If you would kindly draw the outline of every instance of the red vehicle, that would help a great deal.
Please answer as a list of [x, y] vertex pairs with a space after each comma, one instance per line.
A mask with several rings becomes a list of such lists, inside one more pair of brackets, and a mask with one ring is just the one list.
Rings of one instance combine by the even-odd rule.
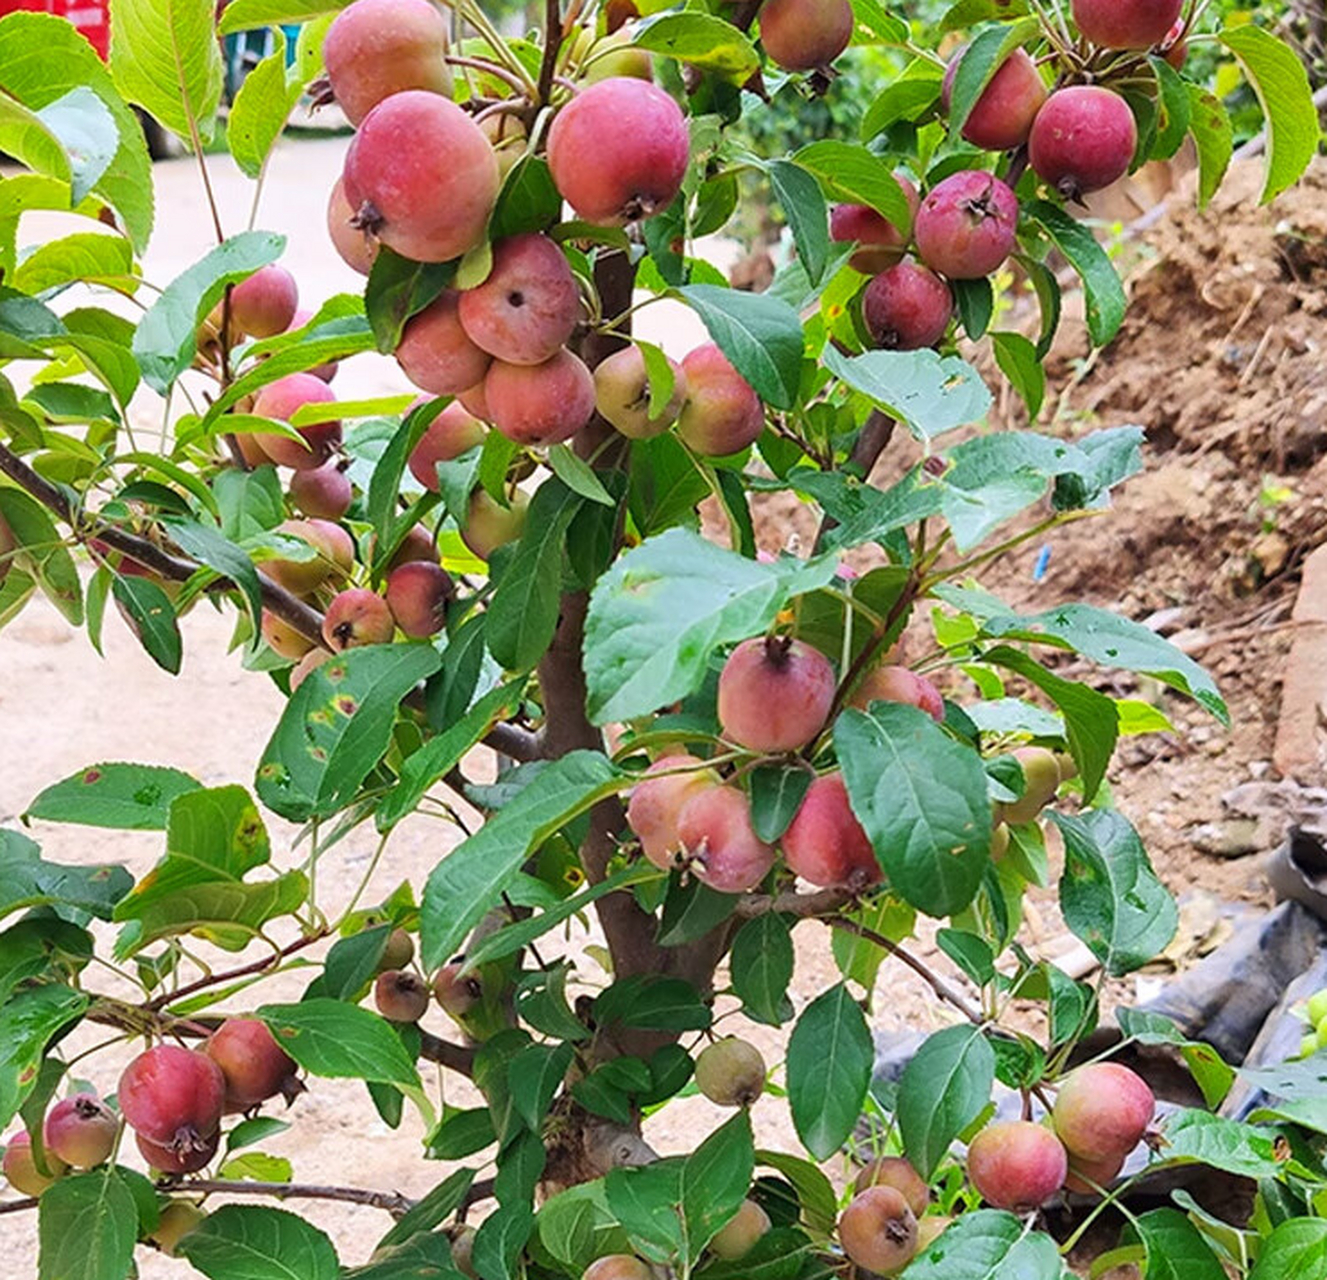
[[108, 57], [110, 33], [108, 0], [0, 0], [0, 18], [16, 11], [42, 12], [65, 18], [82, 33], [103, 60]]

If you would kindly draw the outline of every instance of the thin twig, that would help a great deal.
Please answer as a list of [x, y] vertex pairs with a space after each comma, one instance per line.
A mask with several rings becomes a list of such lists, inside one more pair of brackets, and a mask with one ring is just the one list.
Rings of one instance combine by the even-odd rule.
[[736, 904], [735, 914], [744, 919], [771, 913], [793, 916], [798, 919], [818, 918], [824, 916], [834, 916], [853, 900], [853, 895], [847, 889], [835, 888], [808, 894], [790, 891], [775, 895], [743, 895]]
[[164, 1189], [192, 1194], [252, 1195], [271, 1196], [280, 1199], [292, 1198], [337, 1201], [362, 1205], [382, 1209], [397, 1217], [404, 1215], [419, 1202], [400, 1193], [356, 1188], [309, 1184], [211, 1179], [172, 1179], [159, 1184]]
[[325, 938], [329, 932], [326, 928], [304, 936], [280, 950], [274, 955], [267, 955], [256, 961], [224, 972], [209, 974], [169, 993], [164, 993], [149, 1001], [142, 1007], [149, 1012], [154, 1012], [194, 992], [214, 986], [223, 985], [272, 968], [290, 955]]
[[6, 1203], [0, 1203], [0, 1215], [36, 1209], [39, 1203], [37, 1198], [30, 1197]]
[[557, 60], [562, 38], [562, 26], [560, 0], [545, 0], [545, 17], [544, 46], [536, 93], [536, 105], [543, 106], [548, 102], [555, 78]]
[[969, 1021], [978, 1026], [983, 1023], [983, 1016], [962, 995], [922, 962], [883, 935], [853, 920], [841, 917], [830, 920], [831, 924], [875, 944], [899, 960], [925, 981], [940, 999], [950, 1004], [964, 1015]]

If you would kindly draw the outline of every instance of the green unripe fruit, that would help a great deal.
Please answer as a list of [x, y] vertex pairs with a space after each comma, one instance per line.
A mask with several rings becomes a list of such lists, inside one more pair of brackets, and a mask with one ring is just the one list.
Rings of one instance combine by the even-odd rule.
[[168, 1256], [175, 1256], [178, 1243], [201, 1224], [208, 1215], [196, 1204], [187, 1200], [173, 1200], [161, 1209], [157, 1225], [148, 1239]]
[[698, 1088], [705, 1097], [721, 1106], [749, 1106], [762, 1094], [765, 1085], [766, 1065], [760, 1052], [752, 1044], [734, 1037], [729, 1037], [708, 1046], [696, 1059], [695, 1077]]
[[1316, 992], [1309, 999], [1307, 1005], [1307, 1019], [1315, 1028], [1327, 1018], [1327, 989]]
[[1319, 1047], [1319, 1041], [1316, 1033], [1310, 1033], [1303, 1036], [1301, 1040], [1300, 1050], [1298, 1056], [1301, 1059], [1307, 1058], [1316, 1053]]
[[1025, 779], [1025, 792], [1018, 800], [1001, 806], [999, 817], [1010, 825], [1034, 821], [1045, 806], [1053, 799], [1061, 781], [1060, 767], [1054, 755], [1048, 750], [1038, 747], [1019, 748], [1013, 753], [1023, 770]]

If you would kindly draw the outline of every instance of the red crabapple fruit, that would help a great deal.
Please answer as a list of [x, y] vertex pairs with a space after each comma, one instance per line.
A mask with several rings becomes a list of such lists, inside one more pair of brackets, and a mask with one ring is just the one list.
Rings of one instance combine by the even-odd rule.
[[333, 656], [329, 651], [321, 648], [311, 648], [299, 660], [290, 672], [289, 679], [290, 690], [292, 695], [308, 677], [312, 672], [325, 663]]
[[336, 652], [355, 647], [389, 643], [394, 636], [395, 624], [391, 611], [382, 596], [367, 588], [348, 588], [333, 598], [323, 619], [322, 632], [325, 643]]
[[1029, 140], [1029, 161], [1034, 171], [1068, 200], [1080, 200], [1083, 195], [1109, 186], [1128, 172], [1137, 147], [1138, 137], [1134, 115], [1123, 97], [1101, 86], [1072, 85], [1054, 92], [1036, 117]]
[[945, 336], [953, 310], [953, 299], [949, 286], [927, 267], [905, 260], [876, 275], [867, 286], [862, 299], [863, 319], [875, 345], [881, 349], [907, 351], [935, 346]]
[[484, 390], [490, 417], [496, 429], [515, 443], [523, 445], [550, 445], [566, 441], [589, 423], [595, 411], [595, 386], [592, 374], [578, 356], [564, 348], [539, 365], [520, 365], [494, 360], [485, 379]]
[[368, 232], [354, 224], [355, 212], [345, 196], [343, 180], [338, 177], [329, 196], [326, 220], [329, 236], [338, 254], [351, 269], [364, 276], [369, 274], [378, 251], [377, 241]]
[[440, 557], [433, 536], [425, 525], [417, 523], [408, 530], [388, 561], [388, 572], [404, 564], [417, 561], [437, 563]]
[[919, 1219], [925, 1214], [930, 1198], [930, 1189], [908, 1160], [899, 1156], [886, 1156], [874, 1160], [863, 1167], [854, 1182], [854, 1191], [859, 1193], [873, 1186], [889, 1186], [900, 1192], [914, 1213]]
[[444, 290], [434, 302], [407, 321], [395, 353], [395, 358], [408, 379], [417, 387], [436, 396], [456, 395], [483, 380], [493, 358], [475, 344], [461, 324], [459, 314], [460, 294], [454, 290]]
[[445, 262], [463, 255], [482, 241], [499, 191], [498, 165], [490, 143], [468, 114], [447, 98], [427, 91], [408, 90], [384, 99], [367, 114], [347, 152], [343, 174], [345, 195], [360, 227], [403, 256], [421, 262]]
[[780, 842], [790, 870], [810, 884], [819, 887], [843, 887], [857, 892], [880, 881], [881, 871], [870, 841], [851, 808], [842, 774], [836, 772], [816, 778]]
[[692, 755], [663, 756], [651, 765], [644, 778], [633, 787], [627, 811], [628, 824], [641, 842], [642, 850], [649, 861], [664, 870], [674, 868], [681, 846], [678, 827], [681, 810], [689, 799], [699, 791], [718, 784], [718, 774], [703, 767], [704, 762]]
[[151, 1142], [140, 1133], [136, 1133], [136, 1143], [140, 1152], [151, 1168], [165, 1174], [177, 1175], [198, 1172], [211, 1162], [218, 1149], [221, 1135], [219, 1130], [204, 1138], [198, 1139], [187, 1148]]
[[280, 1046], [266, 1023], [254, 1018], [233, 1017], [226, 1019], [204, 1044], [204, 1050], [220, 1069], [225, 1080], [227, 1110], [245, 1111], [280, 1093], [302, 1088], [294, 1080], [297, 1069], [296, 1063]]
[[67, 1165], [82, 1169], [90, 1169], [107, 1161], [113, 1149], [120, 1125], [116, 1116], [94, 1093], [79, 1093], [58, 1101], [47, 1115], [44, 1123], [43, 1138], [45, 1149]]
[[259, 339], [273, 337], [286, 331], [294, 320], [298, 306], [298, 288], [294, 277], [285, 268], [269, 263], [232, 288], [230, 296], [230, 314], [232, 323], [240, 333]]
[[928, 679], [902, 666], [886, 664], [876, 667], [863, 679], [849, 700], [849, 705], [866, 711], [873, 701], [888, 701], [914, 705], [929, 715], [938, 723], [942, 723], [945, 716], [943, 699], [935, 685]]
[[339, 13], [324, 37], [323, 52], [327, 77], [336, 101], [352, 125], [358, 125], [373, 107], [391, 95], [407, 90], [429, 91], [449, 98], [452, 92], [452, 73], [445, 59], [448, 41], [447, 22], [440, 11], [426, 0], [357, 0]]
[[480, 979], [476, 973], [463, 973], [464, 964], [455, 961], [441, 967], [434, 976], [432, 983], [433, 994], [439, 1005], [447, 1014], [459, 1023], [482, 999], [482, 987]]
[[852, 37], [854, 21], [850, 0], [766, 0], [759, 13], [761, 41], [768, 56], [782, 68], [792, 71], [809, 71], [830, 65], [847, 47]]
[[226, 1081], [216, 1062], [203, 1053], [164, 1043], [144, 1051], [131, 1062], [120, 1077], [116, 1097], [123, 1116], [140, 1138], [183, 1161], [209, 1147], [215, 1151], [215, 1140], [225, 1103]]
[[549, 132], [547, 158], [556, 188], [582, 219], [601, 225], [621, 225], [650, 216], [668, 206], [679, 191], [687, 169], [690, 141], [686, 117], [671, 96], [653, 84], [633, 77], [613, 77], [588, 86], [559, 111]]
[[721, 785], [701, 789], [684, 803], [678, 822], [678, 832], [687, 864], [700, 881], [720, 893], [740, 893], [753, 889], [761, 883], [775, 862], [774, 849], [759, 839], [752, 828], [749, 802], [745, 793], [732, 786]]
[[753, 444], [764, 430], [764, 409], [756, 392], [735, 368], [715, 343], [706, 343], [691, 352], [683, 359], [681, 367], [686, 378], [687, 398], [678, 420], [678, 432], [684, 442], [697, 453], [713, 457], [731, 455]]
[[698, 1089], [707, 1098], [718, 1105], [730, 1107], [750, 1107], [764, 1091], [767, 1072], [765, 1061], [756, 1046], [736, 1037], [726, 1037], [707, 1046], [696, 1058], [695, 1078]]
[[437, 492], [439, 485], [436, 467], [439, 462], [450, 461], [482, 444], [486, 433], [484, 425], [459, 402], [453, 402], [440, 412], [427, 427], [409, 456], [408, 465], [412, 474], [419, 483], [431, 492]]
[[1028, 1121], [991, 1123], [973, 1139], [968, 1152], [968, 1174], [975, 1189], [993, 1207], [1016, 1212], [1028, 1212], [1041, 1206], [1061, 1189], [1067, 1176], [1068, 1160], [1065, 1148], [1050, 1128]]
[[414, 958], [415, 948], [413, 940], [408, 931], [401, 927], [395, 927], [389, 934], [375, 972], [380, 973], [390, 969], [402, 969], [409, 965]]
[[724, 737], [752, 751], [771, 753], [794, 751], [807, 746], [823, 729], [832, 706], [836, 684], [833, 667], [818, 649], [789, 637], [767, 636], [744, 641], [732, 651], [719, 677], [717, 703], [718, 718]]
[[1072, 0], [1072, 14], [1081, 34], [1093, 43], [1107, 49], [1128, 50], [1147, 49], [1162, 42], [1180, 16], [1184, 0]]
[[404, 634], [413, 638], [426, 638], [437, 634], [444, 626], [446, 605], [453, 592], [452, 578], [439, 564], [426, 561], [413, 561], [399, 566], [387, 575], [385, 587], [386, 601], [397, 625]]
[[529, 233], [503, 239], [494, 246], [492, 268], [484, 282], [459, 294], [459, 323], [472, 342], [498, 360], [517, 365], [539, 365], [554, 357], [571, 337], [579, 318], [581, 307], [578, 286], [565, 256], [556, 243], [544, 235]]
[[335, 574], [347, 574], [353, 563], [353, 544], [341, 526], [317, 519], [301, 520], [290, 519], [277, 526], [276, 532], [288, 536], [313, 548], [318, 553], [314, 558], [306, 560], [275, 558], [263, 562], [260, 567], [265, 576], [296, 595], [305, 596], [317, 590]]
[[624, 436], [633, 439], [647, 439], [665, 432], [679, 417], [687, 397], [687, 378], [680, 365], [670, 359], [668, 363], [673, 375], [672, 391], [668, 400], [655, 417], [650, 415], [651, 386], [644, 357], [639, 347], [633, 344], [605, 358], [594, 370], [597, 409], [600, 415]]
[[292, 475], [289, 486], [289, 493], [292, 504], [305, 515], [335, 521], [343, 517], [353, 501], [353, 489], [349, 476], [334, 463], [329, 462], [316, 469], [297, 471]]
[[924, 197], [913, 227], [918, 255], [927, 266], [952, 279], [974, 279], [991, 274], [1006, 260], [1015, 247], [1019, 203], [1011, 188], [988, 171], [962, 170], [942, 180]]
[[414, 1023], [419, 1021], [427, 1009], [429, 1001], [429, 989], [422, 979], [409, 971], [389, 970], [379, 974], [375, 981], [374, 992], [376, 1006], [383, 1017], [391, 1021], [403, 1023]]
[[1155, 1098], [1151, 1089], [1134, 1071], [1118, 1063], [1103, 1062], [1086, 1065], [1072, 1072], [1060, 1085], [1052, 1113], [1052, 1121], [1057, 1135], [1075, 1161], [1103, 1162], [1126, 1156], [1142, 1139], [1155, 1115]]
[[1065, 1185], [1066, 1190], [1082, 1195], [1097, 1195], [1114, 1181], [1123, 1168], [1126, 1157], [1120, 1156], [1099, 1160], [1083, 1159], [1070, 1154], [1068, 1172]]
[[[833, 207], [830, 217], [830, 236], [834, 242], [855, 242], [860, 246], [849, 260], [851, 267], [867, 275], [875, 275], [896, 264], [901, 258], [911, 234], [911, 225], [908, 236], [875, 209], [865, 205], [846, 204]], [[895, 177], [906, 198], [912, 219], [916, 216], [920, 203], [920, 196], [915, 184], [903, 173], [895, 173]]]
[[909, 1263], [918, 1250], [918, 1226], [916, 1217], [903, 1194], [892, 1186], [876, 1185], [857, 1193], [843, 1211], [838, 1225], [839, 1237], [845, 1253], [859, 1267], [878, 1274], [897, 1272]]
[[[298, 440], [275, 434], [263, 434], [258, 437], [260, 446], [271, 462], [297, 470], [314, 470], [325, 464], [341, 441], [341, 422], [334, 420], [296, 428]], [[254, 404], [254, 415], [288, 423], [297, 410], [305, 405], [331, 403], [336, 396], [322, 379], [311, 373], [293, 373], [270, 383], [259, 392]]]
[[[1027, 141], [1034, 119], [1047, 97], [1047, 89], [1035, 62], [1024, 49], [1019, 48], [1009, 55], [990, 79], [973, 106], [963, 126], [962, 136], [974, 145], [988, 151], [1005, 151], [1021, 146]], [[942, 99], [945, 109], [949, 111], [952, 88], [965, 49], [951, 60], [943, 82]]]
[[633, 1255], [621, 1254], [612, 1254], [598, 1258], [583, 1271], [582, 1280], [654, 1280], [655, 1274], [649, 1265]]

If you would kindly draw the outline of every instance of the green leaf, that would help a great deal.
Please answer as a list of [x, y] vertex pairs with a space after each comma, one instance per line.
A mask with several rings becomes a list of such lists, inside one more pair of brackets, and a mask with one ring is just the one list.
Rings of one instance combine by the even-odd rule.
[[652, 439], [631, 442], [631, 451], [628, 504], [632, 518], [643, 537], [650, 537], [678, 524], [694, 528], [699, 525], [695, 505], [710, 493], [710, 488], [692, 456], [674, 435], [666, 434]]
[[624, 785], [625, 779], [601, 753], [576, 750], [544, 767], [479, 830], [444, 857], [429, 876], [421, 907], [421, 952], [424, 965], [431, 972], [455, 953], [471, 930], [494, 903], [531, 851], [573, 818]]
[[[116, 90], [111, 75], [85, 37], [64, 18], [45, 13], [8, 13], [0, 30], [0, 80], [8, 94], [36, 112], [70, 94], [89, 88], [101, 100], [115, 121], [119, 142], [112, 161], [93, 185], [93, 192], [106, 200], [118, 212], [133, 243], [140, 251], [145, 248], [152, 228], [153, 200], [152, 168], [140, 122]], [[9, 176], [4, 184], [7, 190], [16, 179]]]
[[1090, 229], [1053, 204], [1038, 199], [1025, 206], [1025, 216], [1039, 223], [1079, 276], [1083, 283], [1089, 334], [1094, 346], [1103, 347], [1115, 337], [1123, 321], [1127, 306], [1127, 301], [1121, 281], [1112, 263]]
[[489, 229], [489, 240], [495, 243], [500, 238], [532, 232], [542, 232], [558, 221], [562, 206], [561, 197], [552, 179], [547, 162], [544, 158], [527, 153], [519, 156], [504, 181]]
[[121, 830], [165, 830], [171, 803], [176, 797], [199, 789], [202, 784], [186, 773], [169, 767], [124, 763], [98, 763], [46, 788], [33, 800], [24, 813], [25, 820], [36, 819]]
[[1006, 378], [1025, 404], [1030, 422], [1035, 422], [1040, 413], [1045, 398], [1045, 370], [1038, 358], [1035, 345], [1021, 334], [1009, 330], [991, 334], [993, 352], [999, 367]]
[[227, 539], [215, 528], [193, 521], [169, 520], [170, 537], [188, 554], [217, 573], [232, 581], [238, 587], [247, 606], [256, 634], [260, 625], [261, 604], [261, 585], [257, 571], [249, 556]]
[[211, 1280], [339, 1280], [339, 1266], [335, 1250], [326, 1234], [299, 1216], [285, 1210], [259, 1206], [227, 1204], [210, 1212], [204, 1220], [178, 1243], [177, 1253]]
[[608, 1173], [604, 1182], [609, 1210], [631, 1237], [636, 1246], [661, 1261], [671, 1256], [679, 1256], [685, 1251], [685, 1234], [680, 1215], [682, 1160], [673, 1156], [639, 1167], [615, 1168]]
[[918, 909], [937, 918], [953, 914], [971, 904], [988, 863], [991, 823], [986, 777], [979, 755], [946, 734], [927, 714], [904, 704], [874, 703], [868, 714], [850, 708], [840, 715], [834, 729], [834, 741], [853, 809], [867, 833], [893, 890]]
[[801, 1206], [803, 1219], [812, 1230], [825, 1235], [833, 1234], [837, 1220], [837, 1198], [832, 1184], [816, 1164], [791, 1154], [763, 1149], [756, 1151], [757, 1164], [775, 1169], [795, 1188]]
[[49, 983], [21, 990], [0, 1009], [0, 1127], [6, 1125], [37, 1084], [41, 1062], [48, 1044], [57, 1033], [81, 1016], [91, 1002], [86, 994], [59, 984]]
[[1160, 1208], [1129, 1219], [1129, 1232], [1143, 1244], [1147, 1257], [1146, 1274], [1149, 1280], [1225, 1280], [1227, 1273], [1208, 1242], [1186, 1215], [1173, 1208]]
[[519, 1051], [508, 1065], [508, 1088], [513, 1108], [533, 1133], [537, 1134], [559, 1088], [563, 1083], [574, 1056], [573, 1046], [565, 1042], [555, 1046], [532, 1044]]
[[1140, 838], [1125, 818], [1116, 811], [1097, 809], [1074, 816], [1054, 812], [1049, 814], [1065, 840], [1065, 869], [1060, 884], [1060, 901], [1066, 925], [1086, 944], [1111, 976], [1120, 976], [1148, 964], [1174, 938], [1179, 914], [1170, 894], [1154, 873]]
[[1297, 1218], [1280, 1223], [1263, 1242], [1255, 1265], [1248, 1280], [1310, 1280], [1327, 1273], [1327, 1221], [1315, 1218]]
[[453, 1160], [466, 1158], [492, 1145], [496, 1140], [492, 1115], [487, 1107], [460, 1110], [444, 1107], [443, 1119], [427, 1139], [427, 1152], [431, 1158]]
[[114, 904], [132, 887], [132, 879], [122, 867], [112, 865], [75, 867], [42, 861], [36, 843], [16, 832], [0, 829], [0, 917], [18, 909], [58, 905], [109, 920]]
[[347, 806], [388, 748], [400, 700], [441, 666], [441, 657], [431, 645], [398, 643], [350, 649], [314, 670], [290, 699], [259, 763], [256, 786], [260, 797], [273, 811], [295, 822], [332, 814]]
[[980, 1210], [964, 1214], [908, 1266], [908, 1280], [1063, 1280], [1065, 1273], [1055, 1240], [1040, 1232], [1031, 1233], [1022, 1220], [1010, 1213], [993, 1210]]
[[749, 37], [731, 22], [721, 17], [694, 11], [664, 14], [641, 26], [633, 40], [634, 45], [710, 71], [736, 84], [743, 84], [759, 67], [759, 57]]
[[789, 1101], [796, 1132], [808, 1152], [819, 1161], [828, 1160], [849, 1136], [861, 1112], [869, 1086], [874, 1054], [873, 1042], [864, 1015], [844, 984], [835, 985], [815, 1000], [800, 1015], [789, 1039], [786, 1067]]
[[314, 1075], [330, 1078], [350, 1078], [392, 1084], [407, 1090], [420, 1088], [415, 1066], [393, 1026], [369, 1010], [328, 998], [313, 998], [297, 1004], [263, 1006], [256, 1015], [266, 1022], [283, 1049], [301, 1066]]
[[775, 196], [784, 211], [793, 234], [799, 260], [813, 286], [818, 284], [824, 275], [830, 248], [827, 204], [819, 185], [807, 170], [789, 161], [775, 160], [769, 163], [767, 170]]
[[42, 1195], [37, 1209], [40, 1244], [38, 1271], [39, 1280], [121, 1280], [132, 1271], [134, 1247], [138, 1236], [139, 1217], [134, 1197], [121, 1172], [113, 1166], [61, 1178]]
[[744, 1014], [752, 1020], [774, 1026], [782, 1026], [789, 1018], [788, 988], [794, 972], [794, 952], [789, 925], [782, 916], [769, 912], [752, 918], [743, 925], [734, 938], [730, 955], [730, 969], [733, 991], [742, 1002]]
[[848, 357], [830, 345], [822, 356], [825, 367], [881, 408], [904, 423], [917, 438], [926, 443], [954, 429], [982, 419], [992, 404], [991, 394], [976, 369], [957, 356], [942, 356], [931, 350], [904, 352], [879, 350]]
[[9, 526], [19, 547], [18, 565], [28, 573], [65, 618], [75, 627], [83, 622], [82, 590], [76, 566], [70, 553], [50, 516], [38, 502], [22, 490], [6, 485], [0, 485], [0, 516]]
[[111, 45], [109, 63], [116, 85], [125, 99], [140, 106], [184, 140], [198, 134], [204, 142], [211, 140], [223, 86], [223, 70], [220, 46], [213, 33], [214, 10], [210, 0], [110, 0]]
[[952, 134], [959, 134], [981, 95], [995, 74], [1014, 50], [1038, 38], [1040, 34], [1040, 25], [1034, 17], [1006, 25], [994, 25], [980, 32], [963, 51], [952, 86], [949, 111], [949, 128]]
[[1204, 210], [1219, 187], [1229, 166], [1234, 150], [1233, 126], [1225, 106], [1215, 95], [1198, 85], [1185, 82], [1190, 102], [1190, 118], [1189, 131], [1195, 142], [1199, 163], [1198, 207]]
[[997, 615], [987, 618], [982, 625], [983, 636], [1051, 645], [1076, 652], [1099, 664], [1148, 674], [1198, 701], [1206, 710], [1227, 726], [1230, 714], [1209, 674], [1170, 642], [1140, 624], [1093, 606], [1072, 603], [1032, 616]]
[[151, 579], [137, 576], [130, 577], [116, 576], [112, 583], [112, 593], [117, 603], [126, 611], [133, 631], [147, 653], [162, 669], [173, 675], [179, 673], [183, 651], [183, 643], [173, 605], [163, 589]]
[[922, 1177], [929, 1179], [957, 1136], [978, 1117], [989, 1101], [994, 1081], [995, 1053], [978, 1027], [964, 1025], [951, 1027], [931, 1035], [906, 1066], [899, 1083], [897, 1116], [906, 1154]]
[[400, 256], [385, 246], [380, 246], [373, 262], [365, 292], [365, 309], [379, 352], [389, 355], [399, 345], [403, 328], [408, 320], [435, 300], [455, 277], [455, 263], [422, 264]]
[[1305, 66], [1298, 55], [1286, 42], [1251, 22], [1222, 29], [1218, 39], [1234, 54], [1256, 94], [1267, 121], [1267, 161], [1262, 203], [1268, 203], [1300, 178], [1317, 153], [1321, 135], [1318, 114]]
[[[145, 382], [164, 396], [177, 378], [191, 366], [197, 350], [197, 327], [222, 297], [227, 285], [237, 284], [260, 268], [277, 260], [285, 246], [285, 237], [270, 232], [248, 231], [233, 236], [176, 277], [164, 290], [138, 324], [133, 340], [133, 351], [140, 364]], [[202, 37], [203, 43], [215, 47], [210, 32]], [[146, 0], [117, 0], [133, 6]]]
[[731, 916], [738, 899], [736, 895], [720, 893], [693, 879], [685, 883], [674, 877], [668, 882], [657, 939], [660, 946], [673, 947], [694, 941], [710, 933]]
[[759, 294], [706, 284], [680, 287], [675, 293], [697, 312], [713, 340], [762, 399], [777, 408], [788, 409], [796, 403], [805, 343], [799, 316], [790, 306], [766, 294]]
[[551, 469], [564, 485], [590, 501], [611, 507], [616, 505], [614, 500], [589, 465], [564, 444], [555, 444], [548, 450], [547, 459]]
[[[787, 829], [801, 805], [814, 778], [809, 770], [800, 766], [767, 765], [753, 770], [751, 781], [751, 819], [753, 828], [760, 839], [768, 843], [776, 843]], [[807, 639], [804, 628], [799, 634]]]
[[703, 682], [712, 649], [767, 630], [789, 597], [826, 586], [836, 572], [836, 557], [821, 557], [805, 563], [788, 557], [769, 566], [721, 549], [688, 530], [671, 529], [623, 555], [602, 578], [593, 591], [587, 621], [584, 659], [590, 719], [597, 724], [632, 718], [689, 695]]
[[713, 1013], [692, 985], [684, 980], [655, 974], [640, 974], [618, 979], [595, 999], [593, 1009], [596, 1020], [602, 1025], [611, 1025], [619, 1028], [668, 1031], [705, 1030], [712, 1024]]
[[533, 1230], [534, 1216], [532, 1207], [523, 1203], [502, 1206], [482, 1222], [475, 1237], [472, 1256], [475, 1270], [489, 1280], [515, 1280], [520, 1273], [518, 1260]]
[[319, 17], [345, 7], [341, 0], [235, 0], [225, 8], [218, 25], [218, 34], [223, 36], [256, 28], [304, 23], [310, 19]]
[[793, 157], [794, 163], [815, 175], [827, 197], [832, 199], [867, 205], [876, 210], [904, 234], [910, 232], [912, 221], [911, 207], [903, 190], [888, 163], [880, 156], [862, 146], [834, 140], [822, 140], [801, 148]]
[[531, 499], [523, 535], [500, 579], [488, 609], [486, 630], [489, 652], [507, 670], [525, 671], [534, 667], [552, 642], [558, 621], [562, 589], [561, 565], [568, 527], [586, 499], [556, 478], [544, 481]]
[[417, 1233], [431, 1231], [443, 1222], [460, 1206], [474, 1178], [474, 1172], [469, 1169], [460, 1169], [451, 1174], [424, 1196], [415, 1206], [399, 1219], [377, 1244], [375, 1251], [391, 1248], [408, 1240]]
[[1277, 1159], [1274, 1132], [1194, 1109], [1181, 1109], [1166, 1117], [1161, 1126], [1164, 1143], [1161, 1149], [1162, 1162], [1195, 1162], [1241, 1177], [1254, 1179], [1279, 1176], [1284, 1170], [1282, 1162]]
[[679, 1178], [680, 1199], [689, 1260], [694, 1261], [717, 1232], [737, 1213], [749, 1191], [754, 1171], [755, 1157], [750, 1114], [744, 1108], [705, 1139], [683, 1162]]
[[118, 235], [99, 233], [78, 233], [44, 243], [29, 254], [7, 278], [14, 287], [28, 293], [37, 294], [73, 283], [131, 274], [132, 247], [128, 240]]
[[869, 142], [892, 125], [900, 121], [915, 122], [938, 101], [942, 92], [943, 71], [932, 58], [919, 58], [913, 60], [898, 77], [891, 80], [872, 101], [863, 116], [859, 134], [863, 141]]
[[286, 39], [278, 26], [273, 32], [274, 50], [247, 73], [234, 100], [226, 124], [227, 145], [238, 167], [250, 178], [258, 178], [301, 93], [302, 85], [288, 83], [286, 61]]

